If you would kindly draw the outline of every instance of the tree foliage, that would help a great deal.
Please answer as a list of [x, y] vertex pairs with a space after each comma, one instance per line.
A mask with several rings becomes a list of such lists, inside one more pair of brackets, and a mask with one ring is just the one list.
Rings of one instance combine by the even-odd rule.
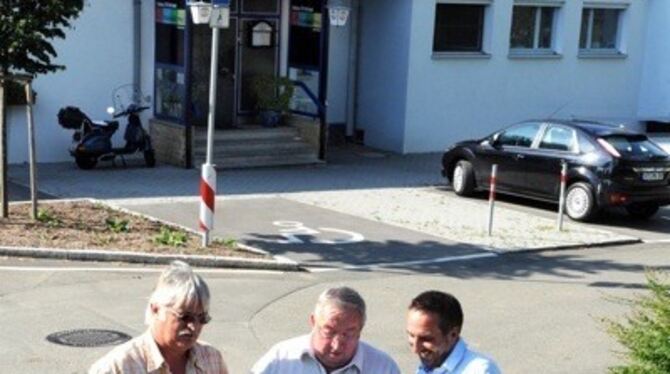
[[623, 365], [610, 368], [610, 372], [616, 374], [665, 374], [670, 373], [670, 276], [664, 273], [648, 271], [647, 276], [647, 286], [649, 293], [638, 297], [632, 301], [633, 311], [621, 322], [606, 320], [608, 330], [627, 350], [624, 354], [627, 362]]
[[50, 41], [59, 38], [65, 38], [65, 29], [71, 26], [71, 22], [81, 13], [85, 0], [0, 0], [0, 74], [17, 73], [42, 74], [64, 69], [63, 65], [53, 64], [52, 59], [58, 56]]

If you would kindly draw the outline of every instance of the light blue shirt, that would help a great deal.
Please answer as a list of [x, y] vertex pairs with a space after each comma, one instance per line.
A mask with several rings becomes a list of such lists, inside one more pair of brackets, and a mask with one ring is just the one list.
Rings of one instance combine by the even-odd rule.
[[457, 343], [447, 358], [440, 367], [432, 369], [426, 367], [422, 364], [417, 370], [416, 374], [500, 374], [501, 371], [493, 360], [479, 353], [469, 349], [465, 341], [460, 337]]

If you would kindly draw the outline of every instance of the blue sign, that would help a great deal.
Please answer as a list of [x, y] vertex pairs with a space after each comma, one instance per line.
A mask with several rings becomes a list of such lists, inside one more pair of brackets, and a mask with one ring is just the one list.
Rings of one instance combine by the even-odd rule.
[[215, 7], [229, 7], [230, 5], [230, 0], [212, 0], [212, 6]]

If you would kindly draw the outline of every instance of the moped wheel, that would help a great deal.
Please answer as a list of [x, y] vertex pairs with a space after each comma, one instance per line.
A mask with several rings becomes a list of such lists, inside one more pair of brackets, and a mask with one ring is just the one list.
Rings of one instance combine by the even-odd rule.
[[87, 170], [92, 169], [96, 166], [98, 160], [94, 157], [88, 156], [75, 156], [75, 161], [78, 167], [83, 170]]
[[147, 167], [151, 168], [155, 167], [156, 163], [155, 154], [153, 149], [144, 151], [144, 155], [145, 163]]

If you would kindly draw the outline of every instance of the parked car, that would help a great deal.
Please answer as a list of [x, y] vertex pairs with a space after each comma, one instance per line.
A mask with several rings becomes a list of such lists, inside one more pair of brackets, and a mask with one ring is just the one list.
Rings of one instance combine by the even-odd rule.
[[442, 160], [442, 173], [450, 182], [456, 194], [463, 196], [470, 196], [477, 190], [489, 190], [492, 164], [498, 164], [496, 192], [551, 202], [558, 202], [560, 193], [560, 173], [562, 162], [568, 165], [565, 211], [568, 216], [577, 221], [586, 221], [594, 218], [601, 209], [617, 206], [624, 207], [631, 216], [642, 219], [651, 218], [661, 206], [670, 204], [670, 155], [643, 134], [598, 122], [570, 120], [529, 120], [506, 128], [482, 139], [460, 142], [447, 149]]

